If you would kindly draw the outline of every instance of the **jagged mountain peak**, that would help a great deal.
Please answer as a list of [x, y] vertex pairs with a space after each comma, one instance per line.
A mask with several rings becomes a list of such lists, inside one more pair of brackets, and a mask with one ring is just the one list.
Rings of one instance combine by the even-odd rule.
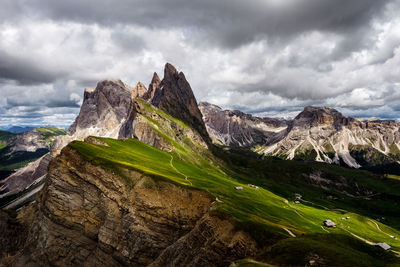
[[144, 84], [139, 81], [134, 89], [132, 93], [132, 98], [142, 97], [147, 93], [147, 89]]
[[202, 115], [198, 107], [197, 102], [190, 85], [182, 72], [178, 72], [174, 66], [169, 63], [166, 63], [164, 71], [164, 77], [161, 83], [161, 89], [160, 89], [154, 93], [154, 97], [151, 99], [151, 103], [173, 116], [184, 121], [198, 131], [205, 140], [210, 140], [204, 123], [202, 117]]
[[176, 69], [172, 64], [168, 63], [166, 63], [164, 69], [164, 79], [169, 79], [171, 75], [172, 76], [176, 76], [178, 75], [178, 71]]
[[138, 105], [137, 98], [142, 98], [176, 118], [180, 119], [185, 122], [198, 132], [206, 142], [209, 140], [201, 114], [197, 106], [196, 100], [189, 84], [184, 77], [183, 73], [179, 73], [172, 65], [167, 63], [164, 70], [165, 76], [161, 82], [156, 72], [154, 73], [148, 91], [142, 82], [138, 82], [135, 88], [131, 87], [120, 80], [103, 80], [98, 83], [95, 89], [85, 90], [84, 97], [80, 112], [75, 121], [69, 130], [69, 136], [57, 143], [55, 151], [58, 151], [70, 141], [76, 139], [81, 140], [90, 135], [116, 138], [135, 137], [144, 135], [135, 132], [136, 118], [138, 111]]
[[157, 72], [154, 72], [153, 75], [151, 82], [151, 83], [160, 82], [161, 82], [161, 80], [158, 75]]
[[155, 95], [159, 95], [161, 93], [159, 92], [161, 89], [161, 81], [157, 73], [155, 71], [152, 78], [152, 79], [148, 87], [148, 89], [146, 93], [143, 96], [144, 99], [151, 103], [153, 100]]

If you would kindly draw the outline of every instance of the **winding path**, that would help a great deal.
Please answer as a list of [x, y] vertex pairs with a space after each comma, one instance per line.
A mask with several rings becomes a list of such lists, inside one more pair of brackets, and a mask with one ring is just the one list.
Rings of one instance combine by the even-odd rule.
[[284, 229], [290, 236], [295, 237], [296, 237], [296, 235], [288, 229], [286, 228], [281, 228]]
[[377, 243], [372, 242], [357, 235], [346, 229], [342, 227], [339, 228], [349, 233], [353, 236], [362, 241], [370, 245], [374, 245]]
[[193, 185], [192, 183], [188, 178], [188, 176], [178, 170], [173, 164], [173, 157], [171, 153], [170, 155], [171, 157], [170, 162], [170, 166], [179, 174], [185, 177], [185, 179], [189, 184], [190, 182], [191, 187]]
[[385, 232], [381, 229], [377, 223], [370, 219], [367, 219], [374, 224], [380, 232], [384, 233], [384, 234], [388, 235], [388, 236], [393, 238], [393, 235], [391, 235]]

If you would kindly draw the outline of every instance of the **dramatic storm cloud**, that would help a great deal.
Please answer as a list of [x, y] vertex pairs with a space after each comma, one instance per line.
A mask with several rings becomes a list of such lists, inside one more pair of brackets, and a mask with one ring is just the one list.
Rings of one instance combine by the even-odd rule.
[[119, 78], [133, 86], [139, 81], [148, 84], [154, 71], [161, 72], [164, 64], [169, 61], [186, 74], [198, 100], [208, 101], [226, 108], [236, 108], [263, 116], [288, 117], [296, 115], [305, 105], [321, 105], [335, 107], [348, 116], [365, 117], [376, 116], [389, 119], [400, 118], [400, 6], [400, 0], [248, 0], [204, 0], [198, 1], [176, 0], [76, 0], [64, 1], [42, 0], [2, 0], [0, 12], [0, 126], [12, 124], [33, 124], [70, 125], [79, 109], [84, 87], [95, 87], [98, 80], [109, 78]]

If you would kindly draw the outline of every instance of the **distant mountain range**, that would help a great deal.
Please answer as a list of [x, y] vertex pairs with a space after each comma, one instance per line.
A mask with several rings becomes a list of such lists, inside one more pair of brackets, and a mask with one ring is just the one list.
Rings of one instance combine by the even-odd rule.
[[[19, 133], [14, 133], [6, 131], [0, 131], [0, 184], [0, 188], [4, 186], [5, 181], [1, 181], [3, 179], [13, 173], [18, 169], [21, 168], [38, 159], [49, 152], [55, 138], [58, 136], [66, 134], [66, 131], [62, 129], [53, 127], [39, 127], [32, 130]], [[22, 184], [29, 183], [26, 179], [20, 179]], [[4, 188], [0, 190], [0, 196], [3, 196]], [[2, 202], [0, 200], [0, 207]]]
[[362, 168], [384, 173], [391, 173], [400, 174], [400, 123], [386, 120], [363, 120], [344, 117], [341, 113], [334, 109], [326, 107], [307, 107], [292, 120], [284, 121], [268, 118], [260, 118], [234, 110], [223, 110], [217, 106], [207, 103], [201, 102], [199, 106], [209, 134], [214, 142], [225, 146], [242, 147], [251, 149], [261, 155], [278, 157], [284, 159], [308, 160], [339, 164], [355, 168]]

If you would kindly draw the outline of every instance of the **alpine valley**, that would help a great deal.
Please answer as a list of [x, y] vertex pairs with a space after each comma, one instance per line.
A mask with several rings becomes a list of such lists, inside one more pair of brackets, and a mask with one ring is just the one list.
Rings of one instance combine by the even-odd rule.
[[[102, 80], [93, 88], [86, 88], [80, 112], [67, 132], [54, 128], [40, 128], [21, 134], [1, 132], [0, 147], [8, 161], [21, 167], [0, 182], [0, 266], [400, 266], [400, 123], [375, 119], [360, 120], [346, 117], [336, 110], [328, 107], [307, 107], [292, 120], [261, 118], [235, 110], [223, 110], [215, 105], [204, 102], [198, 104], [185, 75], [166, 63], [162, 80], [155, 72], [147, 89], [140, 81], [134, 88], [118, 80]], [[22, 152], [21, 160], [9, 161], [17, 156]]]

